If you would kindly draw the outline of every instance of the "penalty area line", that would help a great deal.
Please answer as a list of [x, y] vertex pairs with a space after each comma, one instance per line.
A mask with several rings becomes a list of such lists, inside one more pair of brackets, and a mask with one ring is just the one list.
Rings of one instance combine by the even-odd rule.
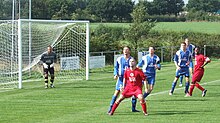
[[[165, 90], [167, 91], [163, 91], [150, 94], [148, 97], [153, 96], [164, 94], [168, 93], [166, 94], [168, 95], [170, 90]], [[201, 85], [205, 85], [214, 83], [219, 82], [220, 82], [220, 80], [213, 80], [215, 81], [211, 81], [200, 84]], [[175, 89], [175, 91], [185, 89], [185, 87], [183, 87]], [[121, 102], [125, 102], [130, 101], [130, 98], [126, 99]]]

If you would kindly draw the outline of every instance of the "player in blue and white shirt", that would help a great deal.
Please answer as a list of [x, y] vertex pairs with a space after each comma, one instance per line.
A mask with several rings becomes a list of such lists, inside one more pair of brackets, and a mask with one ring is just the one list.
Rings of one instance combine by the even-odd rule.
[[185, 75], [186, 80], [185, 89], [185, 93], [188, 93], [188, 89], [190, 84], [189, 81], [190, 74], [189, 71], [189, 65], [192, 59], [191, 53], [190, 51], [186, 49], [186, 44], [187, 43], [183, 42], [182, 41], [180, 50], [177, 51], [175, 56], [174, 57], [174, 61], [176, 68], [176, 75], [174, 80], [172, 84], [172, 87], [170, 91], [169, 95], [173, 95], [174, 90], [177, 82], [179, 78], [181, 75]]
[[[123, 85], [123, 79], [125, 70], [130, 67], [129, 64], [129, 62], [132, 57], [130, 55], [130, 47], [127, 46], [123, 48], [123, 55], [117, 58], [114, 68], [114, 79], [118, 80], [117, 81], [115, 91], [112, 97], [112, 99], [110, 103], [110, 107], [109, 108], [108, 113], [111, 111], [112, 107], [116, 100], [116, 99], [118, 96], [120, 92], [120, 90]], [[132, 98], [132, 111], [134, 112], [138, 111], [135, 109], [136, 103], [136, 98]]]
[[137, 66], [140, 67], [142, 67], [142, 71], [143, 71], [147, 78], [148, 83], [147, 88], [147, 92], [145, 92], [143, 96], [144, 96], [145, 99], [152, 91], [154, 87], [156, 74], [156, 69], [160, 70], [161, 68], [160, 62], [160, 58], [156, 55], [154, 53], [155, 51], [153, 47], [149, 47], [149, 54], [146, 55], [142, 57], [142, 58], [139, 62]]
[[[190, 51], [192, 55], [193, 57], [194, 55], [194, 49], [195, 47], [192, 43], [191, 45], [188, 38], [184, 38], [186, 39], [184, 40], [186, 44], [186, 49]], [[193, 61], [192, 59], [189, 65], [190, 74], [192, 75], [193, 73]], [[183, 77], [181, 74], [180, 78], [180, 82], [179, 86], [182, 86]]]

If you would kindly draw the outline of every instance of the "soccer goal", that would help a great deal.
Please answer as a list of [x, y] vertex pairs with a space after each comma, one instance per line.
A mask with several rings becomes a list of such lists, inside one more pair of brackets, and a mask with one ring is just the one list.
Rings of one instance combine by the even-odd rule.
[[89, 21], [51, 20], [35, 20], [21, 19], [14, 21], [0, 21], [0, 87], [9, 88], [22, 88], [22, 82], [35, 81], [44, 80], [43, 75], [43, 71], [42, 66], [40, 62], [41, 55], [46, 51], [48, 46], [50, 45], [53, 47], [53, 51], [57, 54], [57, 62], [55, 65], [55, 73], [56, 81], [77, 80], [89, 79], [89, 69], [88, 65], [89, 53]]

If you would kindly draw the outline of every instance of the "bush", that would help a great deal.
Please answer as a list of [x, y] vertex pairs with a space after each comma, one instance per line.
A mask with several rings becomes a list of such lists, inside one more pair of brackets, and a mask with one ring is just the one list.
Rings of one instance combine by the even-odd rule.
[[186, 18], [184, 17], [178, 17], [165, 15], [161, 16], [157, 15], [153, 16], [149, 16], [145, 19], [148, 20], [149, 19], [153, 21], [162, 22], [185, 22], [186, 20]]

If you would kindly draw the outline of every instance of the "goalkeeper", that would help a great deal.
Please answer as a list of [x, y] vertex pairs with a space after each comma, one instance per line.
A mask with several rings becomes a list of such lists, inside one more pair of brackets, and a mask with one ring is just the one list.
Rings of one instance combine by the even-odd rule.
[[51, 76], [50, 83], [51, 81], [50, 86], [52, 88], [54, 88], [54, 77], [55, 79], [54, 72], [54, 63], [56, 63], [57, 57], [56, 58], [56, 53], [53, 52], [52, 50], [53, 50], [51, 46], [48, 46], [47, 48], [47, 52], [43, 53], [40, 60], [41, 60], [41, 61], [43, 65], [43, 69], [45, 81], [45, 87], [47, 90], [48, 86], [48, 73], [50, 73], [50, 78]]

